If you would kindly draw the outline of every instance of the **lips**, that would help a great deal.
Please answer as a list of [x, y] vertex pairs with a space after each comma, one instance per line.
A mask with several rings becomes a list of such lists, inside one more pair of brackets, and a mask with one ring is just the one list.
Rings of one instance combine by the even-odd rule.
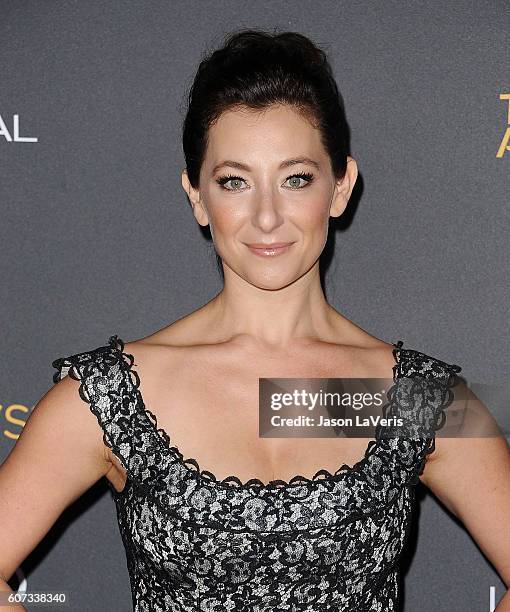
[[271, 243], [251, 243], [246, 245], [250, 250], [254, 254], [265, 257], [272, 257], [283, 254], [288, 251], [291, 246], [292, 246], [293, 242], [275, 242]]
[[272, 248], [279, 248], [293, 244], [290, 242], [275, 242], [271, 243], [251, 243], [246, 246], [253, 248], [267, 249]]

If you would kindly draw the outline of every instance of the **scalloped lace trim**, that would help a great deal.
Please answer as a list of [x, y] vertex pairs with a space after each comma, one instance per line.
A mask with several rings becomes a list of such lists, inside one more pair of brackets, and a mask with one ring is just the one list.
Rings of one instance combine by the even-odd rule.
[[[86, 389], [86, 381], [78, 367], [80, 363], [72, 359], [81, 353], [78, 354], [67, 357], [61, 357], [56, 359], [52, 362], [52, 366], [57, 370], [53, 375], [53, 382], [56, 383], [67, 375], [71, 378], [79, 383], [78, 390], [79, 397], [87, 404], [96, 418], [98, 424], [103, 431], [102, 440], [105, 446], [117, 457], [127, 474], [127, 478], [126, 485], [122, 491], [117, 491], [109, 480], [106, 480], [115, 495], [120, 495], [125, 491], [130, 480], [130, 471], [129, 460], [125, 458], [121, 450], [115, 441], [115, 437], [110, 432], [105, 430], [102, 420], [101, 408], [98, 406], [97, 401], [89, 396]], [[101, 347], [104, 349], [109, 347]]]
[[436, 432], [443, 427], [447, 419], [446, 410], [451, 404], [454, 398], [454, 393], [453, 388], [459, 383], [460, 379], [458, 375], [462, 370], [462, 366], [455, 364], [449, 364], [443, 361], [437, 359], [435, 360], [448, 367], [449, 373], [449, 377], [445, 384], [445, 391], [446, 393], [444, 401], [442, 402], [433, 426], [433, 437], [426, 438], [426, 443], [418, 470], [418, 475], [422, 474], [424, 470], [427, 458], [435, 449]]
[[[337, 479], [361, 471], [382, 440], [370, 440], [361, 459], [352, 465], [344, 463], [333, 473], [325, 469], [319, 469], [311, 478], [298, 474], [287, 480], [277, 479], [266, 483], [256, 477], [243, 482], [239, 477], [232, 475], [220, 479], [212, 472], [206, 469], [202, 469], [195, 458], [185, 458], [177, 446], [172, 445], [170, 436], [163, 428], [159, 428], [156, 416], [146, 405], [139, 389], [140, 379], [137, 371], [133, 368], [134, 356], [124, 352], [124, 342], [118, 335], [112, 335], [109, 339], [109, 346], [117, 352], [126, 371], [130, 376], [137, 395], [137, 400], [148, 419], [153, 433], [157, 434], [160, 443], [188, 473], [204, 481], [218, 485], [238, 488], [253, 487], [260, 489], [285, 488], [307, 484], [333, 481]], [[392, 352], [395, 362], [393, 369], [393, 384], [387, 392], [388, 401], [382, 408], [384, 417], [392, 401], [393, 393], [398, 377], [401, 352], [408, 350], [403, 348], [403, 340], [393, 343], [394, 348]]]

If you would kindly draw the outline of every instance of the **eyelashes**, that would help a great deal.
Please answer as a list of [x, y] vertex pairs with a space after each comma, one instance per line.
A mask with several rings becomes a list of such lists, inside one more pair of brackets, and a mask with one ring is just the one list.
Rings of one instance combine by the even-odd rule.
[[[236, 175], [229, 174], [219, 177], [216, 181], [220, 186], [220, 187], [226, 191], [236, 192], [239, 191], [243, 191], [243, 189], [227, 187], [225, 185], [232, 180], [238, 180], [244, 182], [246, 181], [241, 177]], [[301, 172], [288, 176], [285, 181], [285, 182], [293, 178], [298, 178], [303, 179], [307, 181], [305, 185], [289, 188], [292, 190], [299, 190], [305, 188], [311, 184], [314, 179], [314, 174], [307, 172]]]

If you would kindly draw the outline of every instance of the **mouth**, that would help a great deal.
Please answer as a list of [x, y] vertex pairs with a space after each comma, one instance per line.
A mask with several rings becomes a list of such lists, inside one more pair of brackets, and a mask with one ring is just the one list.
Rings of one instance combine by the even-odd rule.
[[294, 242], [282, 242], [276, 243], [277, 242], [268, 244], [260, 243], [246, 244], [250, 251], [255, 254], [259, 256], [266, 257], [272, 257], [280, 255], [286, 253], [290, 248]]

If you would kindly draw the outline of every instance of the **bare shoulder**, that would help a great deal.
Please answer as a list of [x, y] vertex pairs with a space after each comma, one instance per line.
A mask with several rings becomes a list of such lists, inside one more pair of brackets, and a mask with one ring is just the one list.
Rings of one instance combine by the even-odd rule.
[[490, 455], [502, 450], [505, 458], [507, 453], [508, 445], [501, 428], [489, 409], [467, 385], [463, 378], [458, 378], [452, 389], [452, 402], [444, 409], [446, 418], [443, 427], [436, 432], [434, 451], [428, 455], [423, 473], [420, 478], [425, 485], [431, 488], [449, 471], [461, 473], [461, 467], [466, 464], [467, 456], [471, 459], [479, 453], [479, 457], [484, 461], [483, 454]]
[[357, 358], [363, 365], [367, 372], [367, 376], [386, 378], [392, 378], [396, 362], [395, 345], [371, 336], [358, 345], [357, 350]]
[[52, 386], [38, 401], [25, 425], [16, 445], [17, 449], [27, 448], [27, 452], [33, 451], [37, 452], [39, 445], [50, 444], [51, 439], [61, 438], [61, 443], [55, 445], [55, 454], [61, 449], [63, 453], [81, 450], [87, 457], [88, 461], [95, 463], [99, 472], [103, 470], [106, 455], [103, 440], [103, 434], [96, 417], [90, 410], [89, 406], [79, 394], [80, 381], [67, 375]]
[[175, 380], [184, 375], [189, 376], [189, 372], [202, 368], [212, 359], [211, 353], [204, 342], [204, 338], [189, 328], [187, 332], [183, 331], [180, 322], [178, 321], [173, 324], [144, 337], [124, 342], [123, 352], [133, 357], [133, 367], [142, 382], [142, 393], [149, 395], [155, 393], [164, 380]]
[[[19, 564], [44, 536], [61, 513], [65, 509], [108, 472], [110, 466], [105, 451], [102, 432], [94, 415], [79, 394], [79, 381], [66, 376], [55, 384], [39, 399], [26, 422], [19, 437], [5, 460], [0, 466], [0, 540], [2, 547], [0, 573], [9, 577]], [[20, 523], [25, 527], [19, 531]]]
[[162, 368], [175, 367], [182, 363], [183, 358], [190, 357], [193, 353], [193, 349], [202, 345], [198, 337], [190, 337], [186, 338], [177, 328], [175, 333], [169, 327], [159, 331], [155, 332], [147, 336], [125, 342], [123, 352], [132, 355], [134, 359], [134, 365], [148, 371], [154, 371]]
[[451, 435], [444, 437], [436, 436], [436, 445], [435, 457], [429, 456], [421, 480], [444, 505], [451, 512], [460, 519], [484, 554], [489, 560], [506, 584], [510, 586], [510, 566], [509, 562], [510, 536], [508, 517], [510, 513], [510, 446], [487, 408], [478, 398], [474, 397], [471, 403], [468, 417], [467, 430], [462, 430], [463, 436], [457, 437]]
[[194, 347], [199, 347], [205, 344], [210, 331], [210, 325], [206, 316], [200, 313], [201, 308], [186, 315], [164, 327], [145, 336], [125, 342], [125, 352], [129, 352], [144, 361], [163, 353], [169, 357], [181, 355]]

